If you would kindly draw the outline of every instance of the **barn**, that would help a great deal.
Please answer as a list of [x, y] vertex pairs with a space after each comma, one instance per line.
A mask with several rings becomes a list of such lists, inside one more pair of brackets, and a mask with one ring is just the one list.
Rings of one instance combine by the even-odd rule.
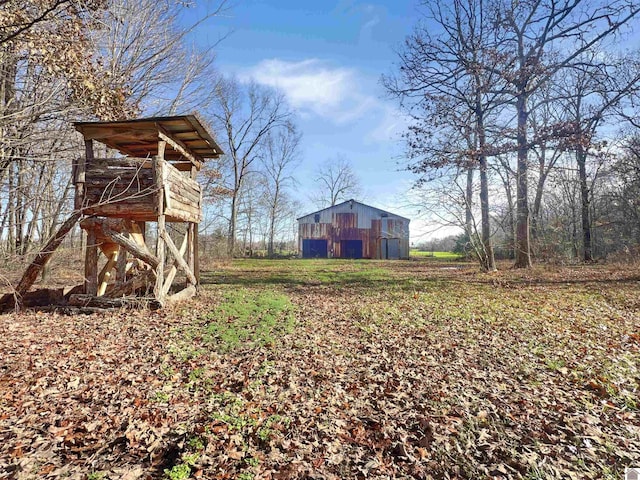
[[301, 217], [297, 219], [299, 228], [299, 250], [303, 258], [357, 258], [380, 259], [409, 259], [409, 219], [353, 200], [347, 201]]

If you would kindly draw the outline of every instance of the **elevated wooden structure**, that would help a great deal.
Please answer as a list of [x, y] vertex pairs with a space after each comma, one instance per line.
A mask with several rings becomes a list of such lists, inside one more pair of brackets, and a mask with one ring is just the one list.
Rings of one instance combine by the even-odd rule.
[[[29, 303], [24, 301], [37, 276], [66, 235], [78, 221], [86, 234], [84, 284], [66, 299], [67, 304], [86, 307], [125, 306], [124, 296], [134, 299], [137, 292], [151, 290], [154, 303], [162, 307], [167, 301], [187, 298], [195, 294], [199, 282], [198, 249], [198, 227], [202, 214], [202, 190], [195, 177], [206, 159], [220, 156], [223, 152], [195, 115], [188, 115], [109, 122], [78, 122], [73, 125], [84, 136], [85, 154], [74, 166], [75, 210], [35, 258], [24, 274], [14, 292], [0, 299], [0, 310]], [[172, 223], [186, 224], [181, 241], [175, 243], [166, 227]], [[116, 151], [120, 154], [106, 159], [96, 156], [95, 141]], [[171, 289], [178, 270], [186, 276], [186, 287], [171, 295]], [[151, 246], [147, 238], [147, 230], [155, 234], [155, 243]], [[100, 254], [107, 257], [98, 271]], [[149, 228], [149, 223], [157, 224], [155, 230]]]
[[[153, 296], [160, 305], [173, 298], [183, 298], [193, 295], [199, 282], [199, 273], [197, 253], [198, 225], [202, 215], [202, 190], [195, 178], [206, 158], [215, 158], [222, 154], [221, 148], [194, 115], [111, 122], [78, 122], [73, 125], [83, 135], [85, 143], [85, 157], [74, 168], [75, 208], [83, 213], [84, 219], [79, 223], [87, 233], [85, 268], [84, 298], [106, 296], [116, 298], [133, 292], [144, 285], [143, 280], [153, 279]], [[186, 223], [186, 232], [178, 247], [167, 231], [167, 223]], [[99, 142], [119, 152], [123, 157], [99, 158], [95, 155], [94, 142]], [[178, 270], [186, 274], [187, 286], [172, 297], [168, 296]], [[146, 222], [157, 223], [154, 253], [148, 246], [145, 238]], [[102, 269], [98, 272], [98, 260], [101, 252], [107, 259]]]

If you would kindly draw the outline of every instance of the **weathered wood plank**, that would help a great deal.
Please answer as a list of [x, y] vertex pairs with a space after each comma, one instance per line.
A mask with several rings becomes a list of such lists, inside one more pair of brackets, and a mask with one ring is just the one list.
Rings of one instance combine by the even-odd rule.
[[147, 207], [145, 210], [145, 205], [137, 204], [137, 205], [126, 203], [113, 203], [86, 208], [86, 213], [92, 215], [98, 215], [116, 217], [145, 221], [155, 221], [156, 217], [155, 208]]
[[183, 301], [187, 300], [195, 295], [196, 295], [197, 291], [196, 286], [190, 285], [179, 292], [166, 298], [166, 302], [173, 304]]
[[111, 240], [124, 248], [134, 256], [142, 260], [153, 268], [157, 268], [160, 264], [160, 260], [150, 252], [146, 246], [143, 246], [128, 238], [125, 234], [116, 231], [105, 225], [102, 228], [103, 233]]
[[49, 240], [36, 256], [27, 268], [21, 278], [13, 293], [4, 295], [0, 301], [0, 305], [10, 304], [13, 305], [13, 300], [17, 298], [18, 304], [20, 301], [20, 297], [24, 295], [31, 287], [44, 266], [49, 260], [68, 233], [75, 225], [81, 216], [81, 212], [75, 211], [61, 226], [58, 230]]
[[154, 290], [154, 295], [158, 302], [164, 304], [163, 286], [164, 278], [165, 248], [164, 242], [165, 228], [164, 199], [164, 173], [163, 169], [165, 161], [158, 157], [153, 157], [153, 165], [154, 177], [157, 185], [160, 187], [156, 198], [156, 207], [158, 215], [157, 226], [156, 254], [158, 261], [156, 268], [156, 280]]
[[138, 172], [142, 175], [147, 175], [151, 174], [151, 163], [149, 160], [141, 159], [134, 159], [131, 157], [127, 157], [122, 159], [98, 159], [93, 162], [94, 163], [88, 164], [86, 168], [88, 172], [104, 172], [115, 171]]
[[186, 203], [175, 199], [172, 203], [172, 209], [179, 210], [189, 213], [193, 215], [199, 215], [201, 210], [198, 205], [190, 204], [192, 203]]
[[132, 167], [144, 169], [151, 169], [151, 158], [129, 157], [113, 157], [111, 158], [95, 158], [92, 163], [92, 167], [102, 168], [110, 166], [121, 167]]
[[195, 285], [196, 283], [196, 279], [193, 273], [168, 234], [164, 230], [161, 234], [167, 246], [171, 252], [174, 258], [178, 265], [178, 268], [183, 271], [191, 283]]
[[173, 222], [199, 222], [201, 219], [199, 215], [195, 215], [181, 210], [172, 209], [170, 210], [165, 210], [165, 214], [168, 221]]
[[[173, 264], [167, 273], [165, 279], [165, 283], [163, 287], [163, 293], [166, 295], [170, 289], [178, 269], [177, 266], [177, 261], [174, 260]], [[187, 248], [188, 240], [188, 231], [184, 237], [181, 244], [179, 251], [180, 255], [183, 256]]]
[[87, 231], [85, 253], [84, 278], [85, 286], [85, 293], [91, 295], [96, 295], [97, 291], [98, 275], [97, 267], [98, 261], [98, 252], [97, 237], [95, 229], [89, 229]]
[[176, 199], [186, 204], [194, 206], [199, 207], [200, 203], [200, 196], [199, 192], [192, 191], [188, 191], [188, 189], [181, 189], [179, 186], [171, 184], [170, 187], [170, 193], [171, 197]]

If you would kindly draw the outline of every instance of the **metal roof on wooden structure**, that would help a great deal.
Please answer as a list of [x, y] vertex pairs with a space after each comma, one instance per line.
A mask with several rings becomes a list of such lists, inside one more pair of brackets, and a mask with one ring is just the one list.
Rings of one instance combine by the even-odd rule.
[[296, 219], [298, 221], [305, 221], [309, 216], [309, 221], [314, 221], [314, 216], [318, 214], [326, 213], [333, 210], [340, 210], [344, 205], [349, 205], [352, 210], [354, 205], [358, 208], [372, 211], [377, 213], [378, 215], [400, 219], [410, 222], [410, 219], [366, 204], [357, 201], [353, 199], [351, 199], [344, 202], [304, 215]]
[[210, 134], [195, 115], [184, 115], [182, 116], [155, 117], [131, 120], [98, 122], [78, 122], [74, 123], [75, 128], [88, 140], [96, 140], [126, 155], [134, 157], [145, 157], [158, 155], [158, 138], [167, 140], [167, 148], [164, 154], [164, 158], [170, 161], [191, 160], [195, 163], [203, 162], [205, 158], [216, 158], [224, 153]]

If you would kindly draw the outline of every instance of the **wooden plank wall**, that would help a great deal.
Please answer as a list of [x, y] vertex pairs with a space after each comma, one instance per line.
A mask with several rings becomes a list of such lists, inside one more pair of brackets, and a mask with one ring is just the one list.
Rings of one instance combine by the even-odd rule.
[[87, 163], [85, 177], [85, 204], [89, 207], [86, 213], [107, 216], [137, 219], [147, 219], [155, 216], [155, 208], [154, 193], [156, 189], [150, 162], [144, 159], [128, 158], [111, 158], [109, 159], [96, 159]]
[[165, 185], [166, 215], [173, 218], [183, 221], [197, 223], [201, 221], [201, 186], [195, 181], [186, 176], [170, 164], [166, 164], [164, 171], [166, 172]]

